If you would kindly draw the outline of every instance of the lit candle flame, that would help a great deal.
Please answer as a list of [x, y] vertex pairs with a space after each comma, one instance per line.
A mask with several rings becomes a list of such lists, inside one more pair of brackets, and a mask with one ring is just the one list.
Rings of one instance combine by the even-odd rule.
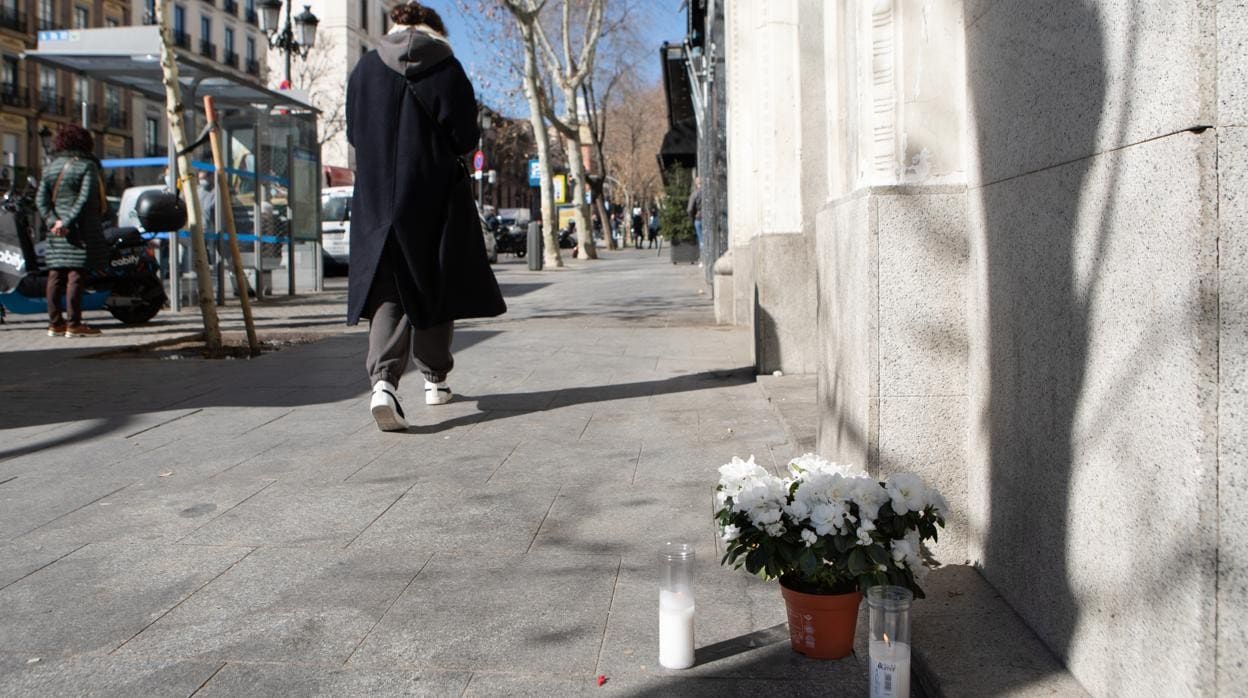
[[886, 632], [884, 633], [883, 634], [883, 638], [886, 644], [890, 647], [891, 647], [891, 642]]

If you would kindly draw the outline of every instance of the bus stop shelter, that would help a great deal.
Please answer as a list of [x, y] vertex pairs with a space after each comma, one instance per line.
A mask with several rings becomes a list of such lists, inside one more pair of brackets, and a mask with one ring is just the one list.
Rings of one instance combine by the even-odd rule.
[[[293, 294], [295, 286], [295, 242], [313, 242], [314, 284], [320, 288], [320, 157], [315, 108], [292, 93], [268, 89], [190, 51], [174, 47], [189, 139], [193, 139], [203, 123], [202, 98], [212, 95], [221, 129], [230, 192], [241, 242], [250, 243], [258, 297], [264, 290], [266, 252], [286, 243], [288, 287]], [[24, 52], [23, 58], [127, 89], [161, 103], [166, 100], [160, 61], [160, 34], [157, 26], [129, 26], [110, 28], [39, 31], [37, 49]], [[179, 254], [188, 232], [169, 233], [169, 262], [166, 266], [170, 303], [176, 311], [181, 301], [181, 271], [189, 270], [189, 255]], [[105, 167], [168, 167], [166, 184], [173, 186], [177, 162], [171, 146], [164, 157], [104, 161]], [[214, 170], [206, 143], [194, 159], [196, 169]], [[223, 296], [224, 276], [223, 254], [215, 254], [218, 300]], [[221, 235], [209, 233], [209, 248], [221, 249]], [[209, 219], [204, 229], [217, 232], [222, 227]], [[222, 206], [215, 207], [219, 220]]]

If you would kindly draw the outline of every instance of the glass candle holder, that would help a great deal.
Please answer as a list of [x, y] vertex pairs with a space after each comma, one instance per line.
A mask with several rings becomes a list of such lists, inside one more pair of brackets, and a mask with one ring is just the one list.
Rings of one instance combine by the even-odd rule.
[[694, 662], [694, 620], [695, 606], [693, 590], [693, 580], [694, 548], [690, 543], [667, 542], [660, 552], [661, 571], [659, 597], [659, 663], [666, 669], [683, 669], [691, 667]]
[[868, 589], [867, 596], [870, 630], [869, 661], [871, 698], [905, 698], [909, 696], [910, 686], [910, 608], [913, 598], [912, 592], [904, 587], [894, 586], [876, 586]]

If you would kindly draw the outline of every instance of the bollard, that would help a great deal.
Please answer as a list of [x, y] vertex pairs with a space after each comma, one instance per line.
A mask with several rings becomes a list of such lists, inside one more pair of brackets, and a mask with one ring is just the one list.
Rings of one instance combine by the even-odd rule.
[[537, 222], [530, 222], [528, 229], [527, 247], [528, 267], [530, 271], [540, 271], [543, 267], [543, 245], [541, 224]]

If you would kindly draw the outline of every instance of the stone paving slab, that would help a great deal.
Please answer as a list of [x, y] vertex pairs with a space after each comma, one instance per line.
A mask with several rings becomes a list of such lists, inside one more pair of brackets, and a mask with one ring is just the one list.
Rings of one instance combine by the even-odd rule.
[[4, 565], [0, 569], [0, 590], [77, 550], [82, 545], [59, 543], [61, 544], [45, 544], [26, 541], [0, 543], [0, 560], [4, 560]]
[[84, 547], [0, 591], [0, 648], [7, 652], [17, 651], [52, 654], [109, 652], [118, 648], [251, 552], [246, 548], [95, 544]]
[[280, 481], [208, 522], [179, 541], [192, 545], [346, 547], [390, 507], [412, 486], [411, 482], [398, 482], [372, 485], [316, 482]]
[[195, 694], [196, 698], [216, 696], [247, 696], [255, 698], [286, 696], [461, 696], [465, 690], [472, 675], [468, 672], [428, 671], [390, 671], [292, 666], [275, 664], [229, 662]]
[[597, 663], [605, 621], [620, 562], [615, 556], [548, 554], [504, 555], [438, 554], [433, 557], [351, 659], [351, 665], [453, 669], [489, 667], [495, 670], [590, 675]]
[[429, 553], [409, 550], [400, 555], [374, 551], [334, 551], [312, 556], [298, 549], [260, 548], [127, 643], [121, 650], [122, 656], [160, 656], [222, 661], [269, 661], [342, 666], [429, 559]]
[[131, 543], [173, 543], [185, 537], [215, 517], [235, 507], [273, 484], [273, 480], [209, 480], [187, 484], [170, 477], [157, 476], [142, 480], [25, 534], [18, 540], [49, 545], [77, 545], [106, 542]]
[[153, 659], [125, 659], [113, 657], [89, 657], [63, 658], [0, 654], [0, 696], [94, 696], [116, 698], [133, 698], [137, 696], [190, 696], [222, 667], [219, 663]]

